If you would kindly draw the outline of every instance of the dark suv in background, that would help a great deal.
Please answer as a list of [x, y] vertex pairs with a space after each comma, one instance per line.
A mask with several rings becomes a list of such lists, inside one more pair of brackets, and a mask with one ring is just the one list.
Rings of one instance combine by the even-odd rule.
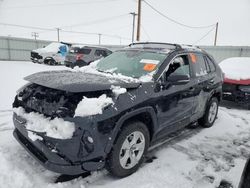
[[[115, 52], [107, 57], [100, 60], [96, 67], [97, 73], [92, 72], [54, 71], [37, 73], [25, 78], [31, 84], [19, 90], [13, 104], [14, 112], [13, 119], [15, 127], [14, 136], [27, 151], [44, 166], [53, 171], [65, 174], [75, 175], [88, 171], [93, 171], [106, 167], [114, 176], [124, 177], [134, 173], [140, 166], [149, 147], [158, 143], [171, 133], [185, 127], [190, 124], [198, 121], [202, 127], [211, 127], [216, 119], [218, 108], [218, 104], [221, 99], [222, 91], [222, 72], [212, 57], [203, 50], [193, 47], [161, 43], [135, 43], [124, 49]], [[64, 130], [69, 123], [75, 127], [72, 137], [65, 139], [51, 136], [50, 132], [32, 130], [37, 122], [29, 123], [33, 119], [26, 119], [35, 114], [46, 119], [54, 120], [60, 124], [52, 131]], [[101, 108], [99, 112], [93, 113], [92, 105]], [[93, 101], [98, 101], [98, 106], [93, 105]], [[18, 109], [22, 109], [22, 113], [18, 113]], [[81, 102], [87, 100], [87, 104]], [[44, 124], [40, 124], [40, 130]]]
[[80, 47], [78, 46], [73, 46], [65, 58], [65, 65], [68, 67], [72, 67], [72, 68], [76, 66], [82, 67], [83, 66], [89, 65], [90, 63], [103, 57], [105, 57], [111, 54], [113, 52], [105, 48], [89, 46]]

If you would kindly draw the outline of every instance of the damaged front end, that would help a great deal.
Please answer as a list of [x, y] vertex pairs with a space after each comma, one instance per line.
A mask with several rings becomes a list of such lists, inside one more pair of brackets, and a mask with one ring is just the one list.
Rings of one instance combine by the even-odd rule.
[[[100, 140], [100, 132], [96, 129], [97, 123], [89, 117], [73, 117], [78, 104], [84, 96], [92, 97], [99, 96], [101, 92], [83, 93], [73, 93], [54, 89], [34, 84], [30, 84], [19, 91], [13, 104], [14, 113], [13, 120], [15, 126], [14, 135], [18, 141], [37, 161], [48, 169], [59, 173], [73, 175], [79, 174], [87, 171], [91, 171], [103, 168], [105, 162], [104, 158], [105, 154], [104, 149], [104, 144], [103, 140]], [[74, 130], [71, 137], [69, 137], [54, 136], [51, 133], [65, 130], [60, 130], [66, 123], [74, 125]], [[46, 129], [38, 129], [44, 125], [50, 123], [50, 132]], [[40, 127], [35, 130], [32, 126], [40, 123]], [[39, 122], [39, 118], [46, 120], [43, 122]]]

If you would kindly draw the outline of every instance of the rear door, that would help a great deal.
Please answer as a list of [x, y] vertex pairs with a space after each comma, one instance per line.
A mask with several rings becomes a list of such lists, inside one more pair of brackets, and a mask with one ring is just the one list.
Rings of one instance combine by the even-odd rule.
[[196, 97], [194, 99], [194, 112], [193, 110], [194, 115], [194, 119], [196, 119], [200, 117], [203, 113], [205, 109], [207, 101], [208, 100], [210, 96], [210, 92], [212, 91], [214, 83], [214, 80], [215, 72], [211, 70], [212, 66], [210, 67], [208, 63], [205, 55], [201, 53], [193, 53], [189, 55], [192, 63], [192, 68], [196, 79], [195, 92]]

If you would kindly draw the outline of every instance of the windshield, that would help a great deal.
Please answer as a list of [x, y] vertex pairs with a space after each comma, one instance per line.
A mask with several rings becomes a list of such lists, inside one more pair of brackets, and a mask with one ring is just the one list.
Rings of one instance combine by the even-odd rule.
[[165, 59], [167, 56], [167, 54], [163, 54], [159, 53], [151, 52], [136, 50], [128, 50], [124, 51], [117, 51], [103, 59], [97, 64], [97, 70], [102, 72], [106, 72], [119, 73], [123, 75], [131, 77], [138, 78], [152, 72], [156, 70]]
[[54, 42], [50, 44], [45, 47], [44, 49], [47, 49], [45, 50], [51, 52], [55, 52], [59, 51], [59, 47], [63, 45], [64, 44]]

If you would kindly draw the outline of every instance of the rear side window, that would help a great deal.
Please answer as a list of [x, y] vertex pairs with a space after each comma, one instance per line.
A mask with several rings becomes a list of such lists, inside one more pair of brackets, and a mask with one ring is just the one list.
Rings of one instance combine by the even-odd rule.
[[78, 53], [87, 55], [90, 54], [91, 50], [91, 49], [86, 48], [83, 48], [79, 49]]
[[205, 58], [206, 64], [209, 70], [209, 72], [214, 72], [215, 71], [215, 67], [214, 63], [210, 60], [210, 57], [209, 59], [206, 55], [204, 58]]
[[95, 56], [97, 56], [100, 57], [98, 56], [106, 57], [107, 55], [106, 51], [102, 50], [96, 50], [95, 52]]
[[78, 47], [73, 47], [70, 49], [70, 53], [77, 53], [78, 52], [80, 48]]
[[199, 77], [202, 76], [206, 75], [210, 70], [207, 69], [209, 68], [207, 68], [205, 60], [202, 55], [198, 54], [194, 54], [190, 55], [191, 57], [191, 61], [194, 68], [194, 72], [195, 76]]

